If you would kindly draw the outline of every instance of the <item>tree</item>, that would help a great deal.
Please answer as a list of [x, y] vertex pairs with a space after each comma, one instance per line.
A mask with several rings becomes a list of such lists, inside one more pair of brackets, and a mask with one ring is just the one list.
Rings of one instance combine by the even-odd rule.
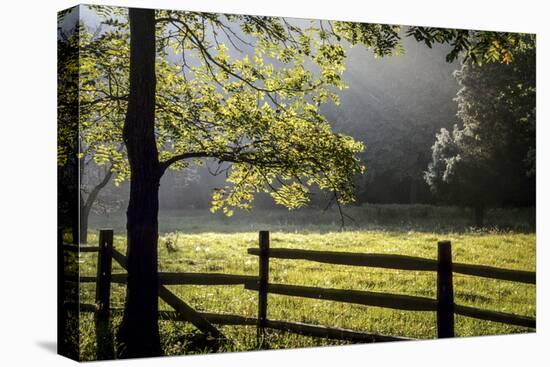
[[[314, 185], [333, 190], [339, 202], [350, 202], [354, 191], [352, 177], [361, 170], [355, 155], [363, 146], [348, 137], [332, 133], [327, 122], [319, 112], [317, 105], [335, 96], [328, 86], [342, 87], [339, 73], [344, 69], [342, 47], [326, 44], [317, 45], [300, 30], [278, 19], [213, 15], [164, 11], [156, 18], [153, 10], [130, 9], [130, 91], [124, 133], [131, 173], [130, 201], [128, 208], [128, 284], [124, 316], [118, 335], [121, 356], [157, 355], [161, 352], [158, 337], [157, 224], [159, 179], [168, 167], [188, 159], [213, 158], [233, 164], [227, 180], [233, 185], [217, 190], [213, 196], [213, 210], [221, 209], [230, 216], [232, 207], [249, 208], [254, 194], [260, 191], [270, 192], [276, 202], [291, 208], [302, 206], [307, 202], [308, 188]], [[189, 67], [185, 59], [180, 88], [172, 96], [182, 104], [167, 113], [164, 101], [160, 101], [157, 115], [155, 90], [157, 78], [177, 76], [156, 75], [155, 64], [157, 49], [165, 49], [156, 45], [156, 28], [157, 24], [169, 24], [164, 33], [174, 34], [175, 42], [166, 44], [176, 52], [182, 48], [193, 51], [200, 62], [200, 66]], [[252, 35], [258, 39], [252, 60], [247, 54], [231, 62], [225, 44], [218, 43], [214, 34], [213, 46], [206, 38], [205, 24], [213, 24], [227, 35], [231, 34], [245, 46], [247, 42], [221, 20], [241, 20], [243, 33]], [[302, 53], [309, 54], [321, 69], [320, 75], [316, 76], [305, 68]], [[170, 144], [174, 152], [162, 160], [156, 146]], [[270, 64], [264, 64], [264, 54], [283, 65], [277, 70]], [[195, 75], [191, 80], [185, 73], [190, 71]]]
[[[125, 8], [95, 8], [104, 13], [115, 14], [106, 22], [113, 28], [109, 33], [116, 37], [129, 36], [129, 85], [123, 131], [130, 176], [130, 199], [127, 212], [127, 235], [128, 279], [124, 315], [118, 334], [119, 357], [153, 356], [161, 353], [158, 328], [158, 276], [157, 272], [158, 194], [160, 179], [167, 168], [186, 168], [191, 160], [212, 159], [230, 164], [226, 186], [213, 192], [212, 209], [231, 215], [233, 208], [249, 209], [256, 193], [268, 192], [276, 202], [289, 208], [296, 208], [307, 204], [312, 187], [332, 191], [338, 205], [353, 202], [354, 177], [363, 170], [357, 157], [363, 146], [346, 135], [333, 133], [327, 120], [319, 111], [319, 106], [329, 101], [338, 102], [337, 91], [345, 87], [340, 75], [344, 72], [345, 51], [339, 41], [363, 44], [380, 57], [400, 51], [399, 26], [320, 21], [307, 27], [300, 27], [283, 18], [277, 18], [139, 9], [129, 9], [127, 23]], [[452, 42], [465, 35], [454, 31], [424, 30], [414, 37], [429, 42]], [[457, 42], [456, 49], [472, 50], [477, 43]], [[126, 48], [122, 47], [109, 53], [124, 53]], [[106, 95], [108, 101], [118, 96]], [[173, 58], [180, 60], [176, 68]]]
[[482, 67], [467, 61], [456, 74], [456, 78], [461, 88], [457, 95], [459, 125], [455, 125], [452, 133], [443, 128], [437, 135], [432, 150], [432, 160], [425, 175], [426, 181], [439, 198], [447, 202], [468, 206], [474, 209], [475, 226], [482, 226], [485, 208], [492, 206], [512, 205], [517, 206], [534, 205], [535, 187], [535, 164], [534, 160], [535, 142], [535, 91], [535, 56], [534, 37], [526, 36], [523, 45], [514, 50], [515, 60], [512, 64], [489, 64]]

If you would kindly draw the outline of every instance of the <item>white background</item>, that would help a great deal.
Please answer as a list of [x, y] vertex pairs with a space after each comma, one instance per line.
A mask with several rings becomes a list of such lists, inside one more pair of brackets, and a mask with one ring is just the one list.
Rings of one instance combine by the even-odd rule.
[[[0, 60], [0, 232], [0, 365], [62, 366], [74, 363], [55, 354], [56, 340], [56, 188], [56, 11], [77, 4], [73, 1], [51, 0], [43, 1], [15, 0], [2, 2]], [[511, 31], [537, 32], [537, 185], [538, 189], [537, 206], [537, 334], [399, 343], [263, 352], [241, 353], [110, 362], [104, 365], [130, 366], [145, 366], [154, 363], [159, 366], [287, 366], [302, 365], [337, 366], [347, 365], [391, 366], [400, 364], [416, 366], [466, 366], [470, 365], [529, 366], [547, 365], [549, 342], [548, 305], [548, 278], [549, 252], [546, 248], [549, 231], [546, 218], [549, 203], [548, 196], [542, 189], [548, 187], [548, 148], [545, 144], [549, 136], [548, 119], [548, 79], [550, 27], [544, 1], [485, 1], [455, 0], [451, 2], [437, 1], [378, 1], [374, 2], [345, 0], [249, 0], [125, 1], [94, 1], [103, 4], [299, 17]]]

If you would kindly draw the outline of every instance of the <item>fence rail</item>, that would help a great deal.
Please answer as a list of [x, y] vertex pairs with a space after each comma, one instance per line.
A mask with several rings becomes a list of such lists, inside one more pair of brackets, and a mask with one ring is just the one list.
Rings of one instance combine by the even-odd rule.
[[62, 247], [63, 249], [68, 251], [77, 252], [99, 252], [100, 248], [99, 246], [91, 246], [87, 245], [81, 246], [73, 244], [62, 243]]
[[[337, 289], [302, 286], [269, 283], [267, 289], [267, 293], [315, 299], [336, 301], [346, 303], [350, 303], [404, 310], [419, 311], [437, 311], [437, 303], [434, 299], [412, 296], [364, 291]], [[249, 281], [245, 286], [246, 289], [255, 290], [259, 290], [259, 285]]]
[[[367, 267], [389, 268], [391, 269], [406, 270], [433, 271], [437, 270], [437, 261], [423, 258], [409, 256], [388, 254], [371, 254], [342, 252], [303, 250], [299, 249], [277, 248], [269, 248], [269, 258], [301, 260], [308, 260], [323, 263]], [[258, 248], [247, 248], [248, 254], [259, 256], [260, 252]]]
[[454, 310], [455, 314], [483, 320], [503, 323], [513, 325], [526, 327], [536, 329], [536, 320], [535, 318], [488, 310], [483, 310], [467, 306], [459, 305], [455, 305]]
[[[305, 260], [331, 264], [381, 268], [401, 270], [432, 271], [437, 271], [438, 261], [436, 260], [418, 257], [389, 254], [372, 254], [324, 251], [317, 251], [296, 249], [280, 248], [269, 248], [269, 258]], [[467, 275], [532, 284], [536, 284], [536, 273], [532, 272], [497, 268], [488, 266], [457, 263], [453, 263], [452, 268], [453, 272]], [[252, 255], [259, 256], [260, 250], [257, 248], [250, 248], [246, 251]]]
[[487, 266], [457, 263], [453, 263], [452, 270], [457, 273], [500, 280], [504, 280], [529, 284], [536, 284], [536, 272], [531, 272], [518, 270], [504, 269]]
[[[244, 285], [248, 282], [257, 281], [258, 277], [252, 276], [215, 273], [184, 273], [158, 272], [159, 284], [164, 285]], [[83, 283], [93, 283], [97, 282], [97, 276], [71, 275], [66, 277], [67, 280], [76, 281]], [[127, 284], [127, 274], [116, 273], [111, 275], [111, 283]]]
[[[525, 271], [497, 268], [488, 266], [457, 263], [452, 262], [451, 247], [450, 241], [439, 241], [438, 246], [438, 260], [410, 256], [387, 254], [370, 254], [327, 251], [316, 251], [282, 248], [268, 248], [267, 251], [256, 248], [248, 248], [247, 253], [260, 257], [260, 264], [270, 258], [301, 260], [306, 260], [331, 264], [394, 269], [400, 270], [433, 271], [437, 272], [437, 299], [384, 293], [321, 288], [279, 284], [267, 284], [264, 292], [292, 296], [320, 299], [413, 311], [437, 311], [437, 322], [438, 338], [454, 337], [454, 314], [485, 320], [532, 328], [536, 328], [536, 318], [480, 309], [454, 304], [453, 279], [453, 273], [459, 273], [474, 276], [532, 284], [536, 284], [536, 273]], [[244, 287], [262, 292], [258, 284], [247, 282]], [[266, 311], [259, 309], [259, 313]]]
[[[191, 322], [202, 331], [220, 340], [227, 340], [214, 325], [256, 325], [259, 345], [263, 341], [266, 328], [281, 330], [310, 336], [359, 342], [395, 341], [408, 339], [399, 337], [380, 335], [339, 328], [278, 320], [272, 320], [267, 317], [267, 293], [333, 301], [412, 311], [437, 311], [437, 329], [439, 338], [454, 336], [454, 315], [458, 315], [536, 329], [536, 318], [480, 309], [455, 304], [452, 277], [454, 273], [532, 284], [536, 284], [536, 274], [532, 272], [496, 268], [487, 266], [453, 263], [451, 256], [451, 243], [447, 241], [438, 242], [438, 260], [403, 255], [350, 253], [327, 251], [315, 251], [269, 247], [269, 232], [263, 230], [260, 234], [259, 248], [248, 248], [247, 253], [259, 257], [259, 276], [212, 273], [183, 273], [159, 272], [159, 296], [175, 311], [159, 311], [159, 319]], [[437, 299], [423, 297], [367, 291], [325, 288], [297, 285], [269, 283], [269, 258], [307, 260], [331, 264], [422, 271], [435, 271], [437, 275]], [[78, 246], [70, 244], [61, 244], [64, 250], [82, 252], [98, 252], [97, 276], [88, 276], [73, 274], [64, 276], [66, 281], [96, 283], [96, 304], [69, 305], [68, 308], [78, 308], [82, 312], [94, 312], [101, 322], [108, 320], [110, 312], [117, 313], [123, 309], [110, 308], [110, 283], [127, 284], [127, 273], [112, 273], [111, 257], [126, 269], [126, 257], [112, 247], [112, 231], [101, 230], [99, 246]], [[258, 292], [258, 314], [256, 318], [238, 315], [197, 312], [168, 289], [164, 285], [243, 285], [245, 289]]]

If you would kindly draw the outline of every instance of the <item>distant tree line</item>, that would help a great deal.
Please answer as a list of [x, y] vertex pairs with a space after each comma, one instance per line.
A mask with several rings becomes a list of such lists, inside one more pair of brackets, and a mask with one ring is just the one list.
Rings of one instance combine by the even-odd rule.
[[534, 206], [536, 190], [535, 180], [536, 172], [535, 160], [536, 98], [536, 74], [535, 63], [536, 57], [534, 39], [523, 47], [519, 47], [514, 53], [514, 62], [510, 64], [489, 64], [481, 67], [473, 63], [466, 63], [454, 74], [461, 88], [456, 97], [458, 105], [458, 123], [451, 129], [442, 128], [437, 135], [432, 150], [432, 158], [424, 177], [435, 196], [443, 202], [475, 208], [475, 225], [482, 226], [486, 208], [513, 206]]

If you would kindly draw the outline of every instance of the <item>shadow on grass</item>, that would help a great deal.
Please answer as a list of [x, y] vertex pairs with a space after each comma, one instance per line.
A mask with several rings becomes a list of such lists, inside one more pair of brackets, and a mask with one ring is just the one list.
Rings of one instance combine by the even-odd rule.
[[192, 332], [180, 334], [165, 341], [165, 345], [163, 346], [167, 355], [186, 355], [205, 354], [221, 352], [231, 352], [232, 350], [230, 341], [222, 341], [212, 338], [197, 330]]

